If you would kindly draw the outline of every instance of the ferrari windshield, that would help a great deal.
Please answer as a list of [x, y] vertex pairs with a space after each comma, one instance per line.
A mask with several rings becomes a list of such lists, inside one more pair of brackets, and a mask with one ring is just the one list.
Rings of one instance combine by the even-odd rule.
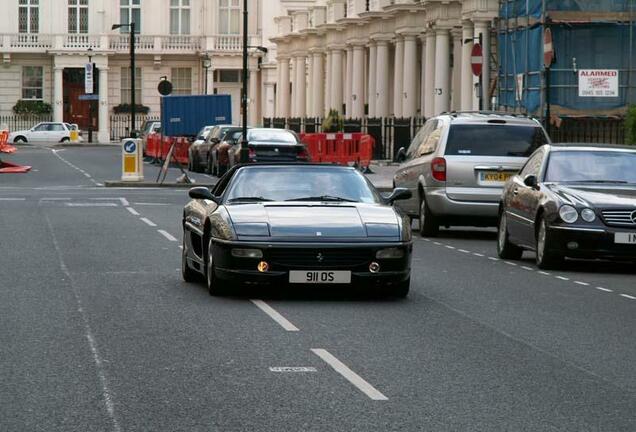
[[379, 203], [381, 199], [370, 186], [362, 174], [353, 169], [334, 166], [322, 166], [301, 165], [297, 166], [277, 166], [247, 167], [239, 170], [230, 184], [224, 200], [229, 203], [264, 201], [317, 201]]
[[551, 153], [547, 168], [545, 182], [580, 182], [603, 183], [625, 183], [636, 184], [636, 152], [628, 151], [555, 151]]

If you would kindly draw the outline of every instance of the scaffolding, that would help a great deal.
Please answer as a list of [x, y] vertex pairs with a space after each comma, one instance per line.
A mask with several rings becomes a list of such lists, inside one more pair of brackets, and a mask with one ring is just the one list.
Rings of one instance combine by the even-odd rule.
[[[545, 118], [547, 110], [558, 116], [608, 116], [624, 114], [628, 105], [636, 103], [634, 59], [636, 55], [634, 43], [636, 0], [499, 0], [500, 8], [497, 33], [499, 70], [496, 95], [498, 106], [504, 110], [525, 113]], [[618, 70], [618, 97], [579, 97], [579, 81], [578, 72], [583, 69]], [[555, 60], [548, 70], [543, 63], [545, 28], [551, 28]]]

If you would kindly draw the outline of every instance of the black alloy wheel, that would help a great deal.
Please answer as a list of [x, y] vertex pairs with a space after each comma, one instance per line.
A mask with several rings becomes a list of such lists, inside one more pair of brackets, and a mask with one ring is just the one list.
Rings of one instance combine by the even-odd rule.
[[550, 237], [547, 224], [545, 218], [541, 217], [539, 223], [539, 227], [536, 234], [536, 265], [541, 269], [552, 269], [557, 267], [564, 262], [564, 258], [550, 250]]
[[213, 251], [213, 241], [210, 237], [208, 244], [207, 252], [206, 271], [206, 283], [208, 290], [210, 296], [217, 296], [222, 294], [222, 290], [220, 286], [219, 281], [216, 277], [214, 264]]

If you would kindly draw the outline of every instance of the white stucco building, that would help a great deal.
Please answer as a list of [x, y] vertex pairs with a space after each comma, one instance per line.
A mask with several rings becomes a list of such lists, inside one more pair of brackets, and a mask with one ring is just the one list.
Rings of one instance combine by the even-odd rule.
[[[474, 39], [483, 33], [484, 51], [490, 52], [490, 30], [498, 10], [498, 0], [316, 0], [305, 2], [282, 2], [283, 13], [275, 18], [278, 33], [272, 40], [277, 44], [277, 70], [275, 79], [269, 73], [263, 83], [268, 102], [264, 110], [265, 116], [290, 117], [321, 117], [332, 107], [350, 118], [395, 116], [399, 117], [430, 116], [449, 110], [472, 110], [480, 108], [476, 88], [478, 80], [471, 72], [471, 52]], [[485, 61], [484, 83], [490, 83], [489, 62]], [[276, 96], [269, 99], [275, 83]]]
[[[0, 23], [0, 116], [12, 114], [12, 108], [19, 99], [41, 100], [52, 104], [54, 120], [78, 123], [85, 130], [91, 123], [101, 142], [109, 141], [109, 119], [114, 107], [130, 102], [129, 40], [127, 29], [111, 30], [113, 24], [127, 24], [132, 18], [140, 32], [136, 39], [136, 101], [150, 108], [150, 114], [158, 115], [160, 97], [156, 88], [162, 76], [171, 80], [176, 94], [201, 94], [207, 92], [233, 95], [233, 117], [236, 123], [240, 120], [242, 25], [242, 0], [0, 0], [0, 9], [4, 15]], [[267, 38], [275, 35], [273, 15], [280, 13], [279, 1], [249, 0], [249, 22], [250, 46], [274, 46]], [[249, 74], [250, 123], [257, 124], [261, 116], [261, 63], [270, 63], [259, 50], [250, 48]], [[96, 101], [91, 102], [79, 97], [84, 94], [84, 68], [90, 53], [96, 66]], [[210, 58], [208, 70], [203, 67], [206, 55]]]

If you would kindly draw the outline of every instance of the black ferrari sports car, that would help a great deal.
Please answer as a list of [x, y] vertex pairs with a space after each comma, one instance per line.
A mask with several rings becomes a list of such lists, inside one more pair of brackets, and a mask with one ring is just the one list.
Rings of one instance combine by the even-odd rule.
[[541, 268], [557, 267], [566, 257], [589, 259], [621, 259], [636, 260], [636, 149], [630, 148], [593, 145], [545, 145], [532, 154], [519, 174], [510, 179], [504, 188], [500, 210], [497, 248], [500, 257], [508, 259], [520, 259], [523, 249], [536, 250], [536, 264]]
[[353, 168], [330, 165], [288, 163], [284, 164], [253, 164], [234, 167], [223, 176], [212, 190], [205, 187], [194, 187], [188, 192], [192, 200], [184, 207], [183, 228], [182, 276], [188, 282], [204, 277], [211, 295], [219, 294], [238, 284], [291, 284], [295, 286], [337, 284], [387, 288], [390, 294], [404, 298], [409, 292], [412, 244], [409, 218], [391, 205], [396, 200], [409, 198], [410, 191], [396, 188], [389, 197], [382, 197], [365, 177]]

